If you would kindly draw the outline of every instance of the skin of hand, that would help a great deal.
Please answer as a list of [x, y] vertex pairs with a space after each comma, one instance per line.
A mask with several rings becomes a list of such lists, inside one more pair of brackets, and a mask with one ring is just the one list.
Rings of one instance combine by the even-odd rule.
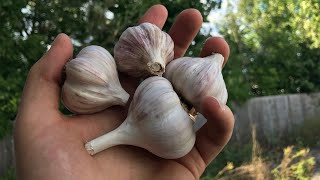
[[[113, 107], [92, 115], [83, 115], [65, 116], [59, 110], [61, 83], [61, 73], [65, 64], [73, 56], [73, 46], [68, 36], [60, 33], [56, 38], [48, 52], [38, 61], [31, 68], [26, 81], [17, 115], [14, 133], [17, 179], [34, 180], [47, 179], [72, 180], [133, 179], [145, 180], [154, 179], [169, 179], [180, 180], [199, 179], [206, 167], [219, 153], [230, 139], [234, 124], [233, 114], [227, 106], [220, 105], [218, 101], [211, 97], [207, 97], [202, 103], [202, 109], [208, 121], [197, 133], [197, 138], [194, 148], [184, 157], [174, 160], [167, 160], [158, 157], [141, 148], [123, 145], [110, 148], [94, 156], [90, 156], [84, 148], [85, 143], [114, 129], [122, 123], [126, 116], [127, 107]], [[188, 8], [179, 14], [169, 32], [175, 44], [175, 58], [182, 57], [202, 25], [202, 17], [198, 10]], [[229, 53], [228, 44], [221, 38], [210, 38], [205, 42], [200, 56], [207, 56], [214, 52], [222, 54], [226, 63]], [[161, 5], [154, 5], [143, 16], [138, 23], [149, 22], [162, 28], [167, 18], [168, 13], [165, 7]], [[137, 85], [135, 79], [120, 74], [120, 80], [125, 90], [132, 95]]]

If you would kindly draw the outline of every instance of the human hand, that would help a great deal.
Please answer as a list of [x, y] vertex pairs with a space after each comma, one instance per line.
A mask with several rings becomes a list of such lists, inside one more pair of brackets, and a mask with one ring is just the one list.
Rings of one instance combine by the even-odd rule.
[[[184, 179], [199, 179], [208, 164], [215, 158], [225, 145], [231, 136], [234, 122], [233, 114], [227, 106], [221, 105], [213, 98], [207, 97], [202, 104], [202, 110], [208, 121], [197, 133], [197, 138], [194, 148], [184, 157], [174, 160], [167, 160], [158, 157], [141, 148], [130, 146], [116, 146], [101, 152], [94, 156], [90, 156], [84, 147], [85, 143], [114, 129], [122, 123], [126, 116], [127, 107], [113, 107], [92, 115], [83, 115], [65, 116], [59, 110], [61, 83], [61, 73], [66, 62], [72, 57], [73, 49], [69, 36], [61, 33], [55, 40], [50, 49], [31, 69], [26, 82], [18, 112], [14, 134], [17, 174], [19, 179], [44, 179], [75, 180], [88, 179], [92, 180], [107, 179]], [[179, 14], [169, 32], [175, 44], [175, 58], [182, 57], [200, 28], [203, 21], [201, 15], [197, 10], [189, 9]], [[220, 38], [210, 38], [205, 42], [200, 56], [206, 56], [214, 52], [222, 54], [226, 61], [229, 54], [229, 48], [226, 42]], [[146, 12], [139, 22], [150, 22], [162, 28], [167, 18], [167, 10], [162, 5], [155, 5]], [[132, 95], [138, 84], [135, 79], [120, 75], [121, 82], [124, 89]]]

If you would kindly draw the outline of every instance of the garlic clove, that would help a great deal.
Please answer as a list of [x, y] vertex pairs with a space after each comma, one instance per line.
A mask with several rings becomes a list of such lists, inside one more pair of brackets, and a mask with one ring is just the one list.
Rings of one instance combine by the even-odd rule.
[[167, 65], [167, 70], [163, 77], [167, 78], [171, 82], [176, 92], [180, 95], [186, 100], [194, 106], [197, 111], [200, 111], [200, 104], [203, 98], [207, 96], [211, 96], [216, 98], [220, 103], [226, 104], [228, 95], [225, 83], [221, 72], [224, 59], [224, 57], [220, 54], [217, 53], [210, 56], [202, 58], [198, 58], [184, 57], [176, 59]]
[[65, 67], [66, 75], [66, 79], [62, 88], [62, 100], [64, 105], [72, 112], [79, 114], [88, 114], [100, 111], [114, 105], [125, 105], [129, 99], [129, 95], [121, 86], [116, 69], [115, 61], [109, 52], [105, 49], [101, 47], [92, 45], [82, 49], [76, 57], [67, 63]]
[[154, 75], [161, 76], [165, 72], [165, 68], [166, 64], [173, 60], [174, 54], [174, 45], [173, 41], [170, 36], [155, 25], [148, 23], [143, 23], [138, 26], [130, 27], [123, 32], [119, 40], [116, 44], [114, 50], [114, 57], [116, 61], [117, 67], [120, 72], [123, 72], [135, 77], [146, 77]]
[[116, 129], [85, 144], [85, 146], [88, 152], [92, 155], [116, 145], [123, 144], [138, 146], [143, 148], [160, 157], [167, 159], [174, 159], [179, 158], [187, 154], [193, 148], [195, 141], [195, 132], [193, 129], [193, 122], [180, 104], [180, 99], [174, 91], [170, 82], [164, 78], [155, 76], [148, 78], [141, 83], [137, 89], [130, 105], [128, 115], [125, 121]]

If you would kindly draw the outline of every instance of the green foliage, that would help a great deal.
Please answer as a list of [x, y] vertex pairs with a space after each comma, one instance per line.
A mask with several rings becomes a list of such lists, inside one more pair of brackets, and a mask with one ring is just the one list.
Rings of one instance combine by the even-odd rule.
[[[301, 180], [305, 180], [310, 179], [314, 170], [316, 166], [315, 158], [310, 155], [308, 148], [294, 148], [294, 146], [289, 146], [283, 149], [283, 155], [279, 150], [271, 149], [261, 149], [257, 146], [252, 146], [249, 152], [242, 149], [233, 146], [234, 150], [232, 155], [223, 152], [227, 151], [231, 152], [228, 147], [220, 154], [218, 156], [207, 168], [205, 172], [201, 177], [201, 180], [225, 179], [223, 180], [232, 179], [266, 179], [287, 180], [292, 179]], [[262, 150], [264, 152], [258, 153], [255, 152]], [[240, 154], [238, 153], [240, 150]]]
[[221, 28], [221, 32], [229, 43], [231, 51], [230, 60], [224, 72], [225, 77], [231, 100], [242, 101], [253, 96], [260, 96], [289, 93], [312, 92], [320, 91], [320, 63], [319, 59], [320, 53], [320, 16], [319, 14], [320, 2], [316, 0], [305, 1], [301, 0], [276, 1], [270, 0], [240, 0], [237, 6], [237, 12], [229, 11]]
[[0, 180], [15, 180], [16, 178], [15, 168], [11, 167], [12, 168], [8, 168], [8, 169], [1, 177], [0, 175]]
[[[74, 0], [66, 1], [56, 0], [52, 1], [44, 0], [39, 1], [33, 0], [0, 0], [0, 60], [0, 102], [0, 138], [11, 132], [12, 127], [11, 122], [15, 117], [25, 79], [30, 68], [43, 54], [49, 48], [51, 43], [59, 32], [63, 32], [69, 35], [72, 39], [75, 49], [75, 54], [85, 46], [93, 44], [99, 45], [104, 47], [112, 53], [114, 46], [122, 32], [129, 26], [135, 25], [139, 19], [148, 8], [155, 4], [162, 3], [167, 7], [169, 14], [168, 22], [165, 25], [164, 30], [168, 31], [172, 24], [176, 15], [186, 8], [195, 8], [199, 10], [203, 16], [205, 20], [211, 10], [217, 7], [221, 1], [217, 0], [208, 0], [205, 5], [199, 1], [187, 0], [170, 1], [166, 0], [115, 0], [111, 1], [99, 0], [94, 1], [84, 0]], [[200, 51], [201, 46], [208, 37], [199, 33], [195, 39], [194, 43], [190, 48], [188, 52], [188, 56], [196, 56]], [[62, 112], [67, 112], [63, 107]]]
[[212, 179], [217, 176], [217, 175], [222, 169], [227, 168], [225, 167], [230, 168], [230, 162], [232, 162], [232, 166], [238, 167], [242, 164], [250, 161], [252, 157], [252, 144], [245, 144], [247, 145], [239, 144], [228, 144], [224, 149], [217, 157], [206, 169], [202, 176], [201, 180], [210, 179]]
[[[271, 179], [282, 180], [293, 179], [297, 179], [301, 180], [310, 178], [316, 165], [315, 158], [309, 154], [309, 148], [301, 147], [294, 148], [294, 146], [282, 146], [279, 143], [279, 147], [265, 148], [261, 147], [256, 137], [256, 130], [254, 126], [251, 133], [252, 142], [245, 145], [241, 145], [236, 143], [228, 144], [225, 148], [207, 168], [205, 172], [201, 177], [201, 180], [218, 179]], [[306, 127], [310, 127], [308, 122]], [[314, 139], [312, 136], [307, 138]], [[314, 121], [311, 121], [313, 126]]]
[[298, 151], [294, 152], [293, 147], [294, 146], [290, 146], [286, 148], [285, 148], [283, 153], [283, 158], [281, 162], [277, 167], [272, 170], [272, 174], [274, 175], [275, 180], [295, 179], [300, 180], [306, 180], [310, 178], [312, 174], [312, 172], [315, 166], [315, 161], [314, 157], [308, 157], [309, 149], [302, 149]]

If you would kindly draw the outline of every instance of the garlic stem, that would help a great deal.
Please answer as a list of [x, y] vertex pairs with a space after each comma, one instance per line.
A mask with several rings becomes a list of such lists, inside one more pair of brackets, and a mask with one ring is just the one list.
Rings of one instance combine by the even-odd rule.
[[124, 144], [127, 142], [130, 137], [130, 135], [126, 132], [124, 131], [123, 126], [124, 125], [120, 125], [118, 128], [95, 139], [91, 140], [91, 141], [86, 143], [85, 146], [86, 149], [90, 155], [93, 155], [102, 151], [106, 149], [117, 145]]

